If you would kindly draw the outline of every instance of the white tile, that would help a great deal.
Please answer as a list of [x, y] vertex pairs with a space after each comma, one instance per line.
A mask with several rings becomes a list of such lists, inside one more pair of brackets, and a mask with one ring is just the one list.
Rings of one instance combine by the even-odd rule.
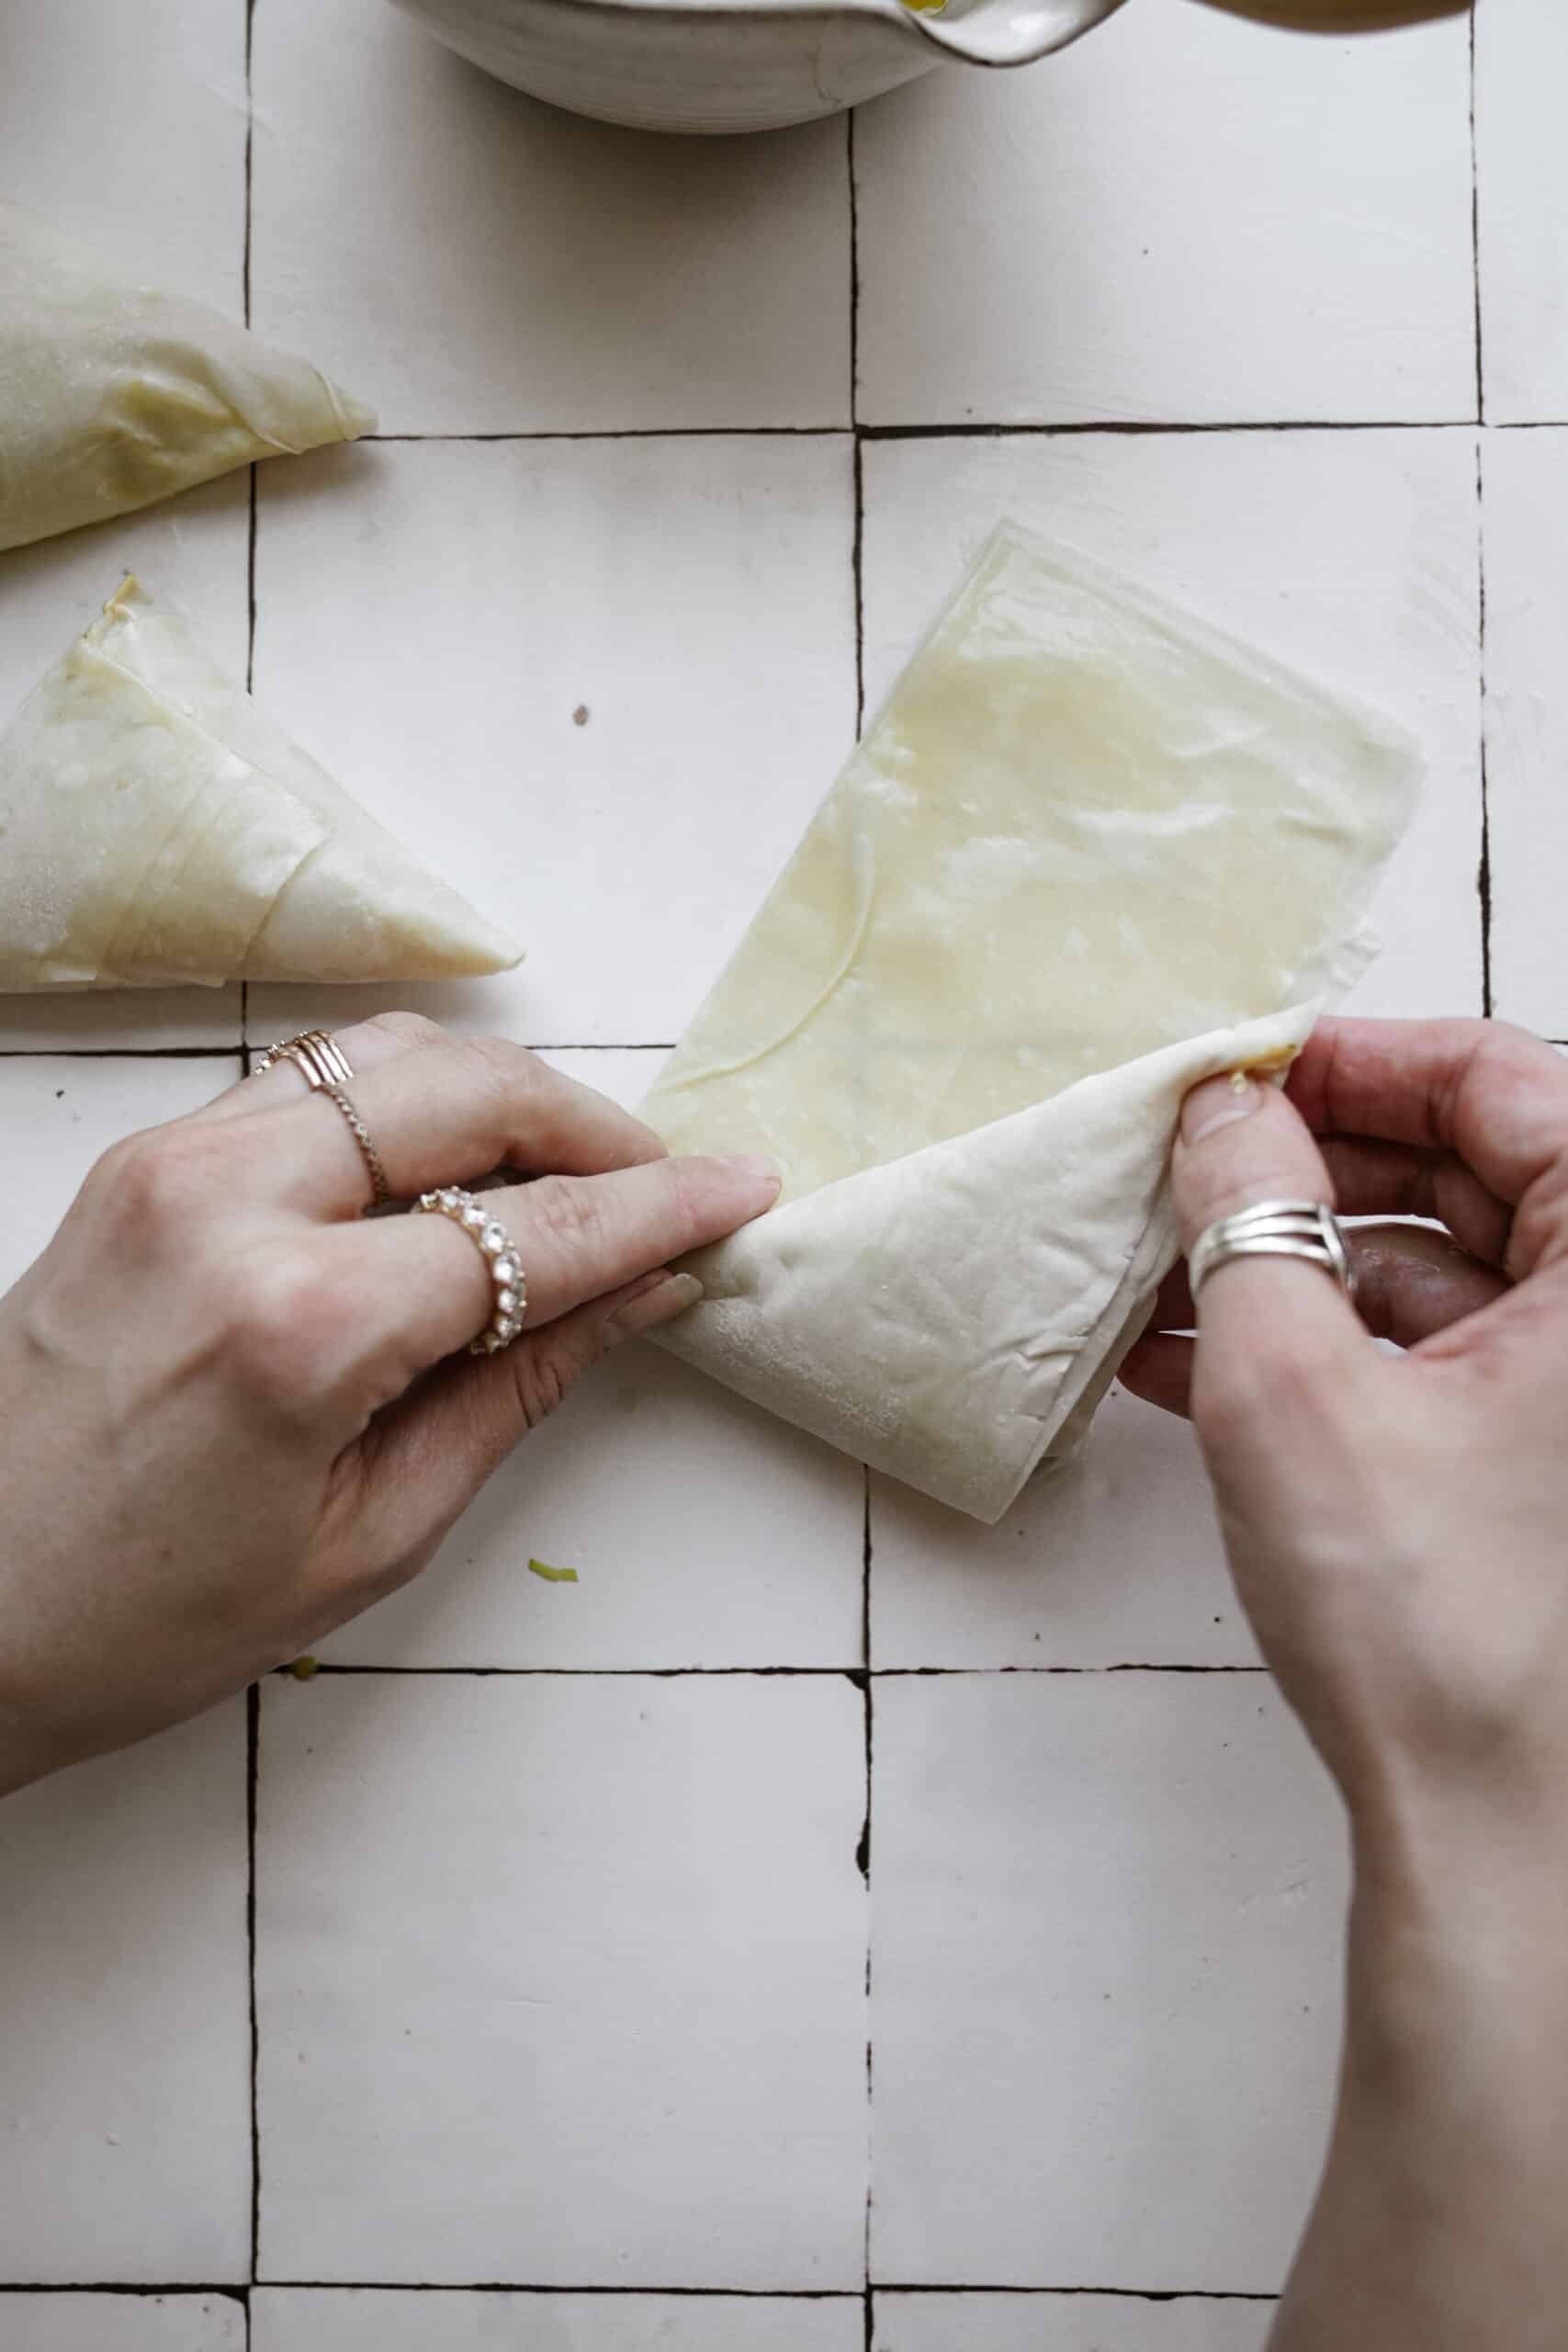
[[1345, 1871], [1337, 1805], [1325, 1777], [1265, 1679], [1249, 1673], [887, 1678], [875, 1682], [873, 1837], [874, 2277], [906, 2283], [1276, 2291], [1303, 2220], [1325, 2135], [1334, 2070]]
[[7, 96], [3, 191], [150, 279], [242, 317], [246, 110], [243, 8], [206, 0], [142, 0], [131, 10], [116, 0], [75, 0], [65, 9], [54, 0], [9, 0], [0, 15], [0, 89]]
[[85, 2292], [0, 2295], [0, 2333], [8, 2352], [246, 2352], [245, 2307], [236, 2299], [192, 2295], [92, 2293]]
[[562, 431], [847, 424], [849, 415], [850, 215], [844, 123], [829, 120], [759, 140], [659, 138], [595, 124], [547, 107], [482, 74], [377, 0], [266, 0], [254, 19], [253, 321], [261, 330], [303, 349], [378, 408], [385, 433]]
[[1423, 807], [1393, 865], [1376, 910], [1386, 954], [1356, 992], [1355, 1009], [1372, 1014], [1478, 1013], [1482, 1001], [1478, 865], [1481, 842], [1478, 527], [1474, 434], [1459, 432], [1015, 436], [903, 441], [867, 447], [863, 571], [868, 703], [885, 694], [943, 594], [997, 520], [1006, 514], [1100, 558], [1304, 671], [1371, 701], [1418, 735], [1429, 763]]
[[0, 1057], [0, 1137], [3, 1141], [6, 1214], [0, 1238], [0, 1291], [8, 1286], [50, 1240], [91, 1166], [111, 1144], [128, 1135], [197, 1109], [240, 1075], [240, 1063], [223, 1057], [173, 1059], [132, 1057], [102, 1059], [67, 1056], [23, 1055]]
[[[243, 470], [133, 514], [0, 555], [0, 733], [30, 691], [95, 618], [128, 571], [135, 572], [155, 597], [184, 609], [214, 656], [242, 681], [245, 674], [248, 630], [247, 571], [249, 475]], [[229, 988], [0, 994], [0, 1047], [156, 1047], [239, 1042], [240, 989]]]
[[1262, 2352], [1275, 2314], [1272, 2303], [1190, 2296], [1163, 2302], [1130, 2296], [936, 2292], [877, 2295], [874, 2352]]
[[[8, 2021], [0, 2103], [0, 2279], [222, 2282], [248, 2278], [250, 2251], [250, 2056], [246, 1918], [246, 1728], [243, 1701], [136, 1747], [74, 1768], [10, 1797], [0, 1809], [0, 1883], [6, 1889], [6, 1930], [0, 1940], [0, 2012]], [[186, 2352], [186, 2338], [171, 2333], [168, 2352]]]
[[1488, 434], [1483, 449], [1486, 614], [1487, 749], [1492, 973], [1495, 1012], [1558, 1039], [1568, 1037], [1568, 977], [1563, 952], [1562, 897], [1568, 886], [1568, 806], [1562, 787], [1568, 766], [1568, 682], [1562, 653], [1568, 636], [1568, 430]]
[[1062, 1470], [1033, 1481], [1000, 1524], [987, 1528], [886, 1479], [874, 1480], [872, 1498], [872, 1643], [877, 1668], [965, 1668], [1255, 1663], [1258, 1656], [1226, 1570], [1211, 1494], [1189, 1425], [1115, 1388], [1102, 1406], [1084, 1451]]
[[1483, 341], [1486, 417], [1495, 423], [1568, 419], [1568, 316], [1560, 296], [1568, 270], [1568, 152], [1562, 136], [1562, 98], [1568, 77], [1568, 20], [1557, 0], [1491, 0], [1475, 10], [1476, 107]]
[[862, 2281], [865, 2182], [864, 1898], [855, 1856], [863, 1810], [863, 1712], [859, 1691], [842, 1677], [366, 1677], [269, 1682], [264, 1690], [258, 1903], [263, 2275], [276, 2278], [789, 2289], [856, 2288]]
[[[687, 1667], [859, 1667], [863, 1645], [863, 1476], [860, 1465], [773, 1418], [649, 1345], [615, 1352], [499, 1470], [420, 1577], [319, 1646], [323, 1659], [374, 1665], [661, 1669]], [[528, 1571], [530, 1557], [578, 1570], [576, 1585], [548, 1583]]]
[[1140, 0], [1059, 57], [1021, 73], [942, 73], [863, 111], [856, 133], [860, 277], [859, 415], [874, 423], [1463, 419], [1476, 414], [1467, 26], [1461, 17], [1381, 41], [1303, 40], [1180, 0]]
[[[411, 444], [310, 457], [260, 476], [255, 688], [273, 712], [389, 825], [491, 916], [515, 927], [529, 954], [518, 973], [488, 982], [393, 992], [441, 1016], [544, 1044], [673, 1043], [789, 854], [853, 738], [852, 465], [846, 437], [803, 435], [563, 443]], [[366, 1009], [352, 990], [253, 989], [252, 1034], [272, 1035]]]
[[859, 2298], [797, 2300], [758, 2298], [438, 2291], [262, 2290], [254, 2296], [251, 2352], [430, 2352], [437, 2345], [442, 2352], [863, 2352], [863, 2302]]

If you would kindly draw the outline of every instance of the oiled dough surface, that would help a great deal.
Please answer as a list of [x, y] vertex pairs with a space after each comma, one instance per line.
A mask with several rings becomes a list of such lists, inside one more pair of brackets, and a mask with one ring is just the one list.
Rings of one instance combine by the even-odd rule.
[[671, 1147], [758, 1148], [778, 1155], [795, 1195], [1051, 1097], [1077, 1079], [1318, 993], [1359, 915], [1403, 819], [1410, 752], [1382, 722], [1083, 561], [1009, 529], [997, 537], [909, 668], [833, 789], [644, 1108]]

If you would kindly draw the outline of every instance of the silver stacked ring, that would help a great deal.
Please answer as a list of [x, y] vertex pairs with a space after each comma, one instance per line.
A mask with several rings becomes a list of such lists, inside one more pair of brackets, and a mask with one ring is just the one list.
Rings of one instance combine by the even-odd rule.
[[1355, 1298], [1355, 1274], [1342, 1228], [1333, 1212], [1323, 1204], [1307, 1201], [1277, 1200], [1263, 1202], [1215, 1221], [1202, 1233], [1189, 1257], [1190, 1287], [1195, 1299], [1217, 1268], [1238, 1259], [1257, 1256], [1292, 1259], [1316, 1266], [1335, 1279], [1348, 1298]]
[[470, 1354], [493, 1353], [510, 1344], [521, 1332], [526, 1306], [526, 1284], [523, 1267], [507, 1232], [472, 1193], [454, 1186], [423, 1194], [413, 1204], [414, 1212], [444, 1215], [468, 1233], [481, 1254], [493, 1285], [492, 1310], [484, 1327], [468, 1344]]
[[295, 1063], [313, 1091], [345, 1084], [355, 1073], [333, 1038], [322, 1029], [312, 1029], [270, 1046], [254, 1063], [250, 1075], [258, 1076], [286, 1058]]

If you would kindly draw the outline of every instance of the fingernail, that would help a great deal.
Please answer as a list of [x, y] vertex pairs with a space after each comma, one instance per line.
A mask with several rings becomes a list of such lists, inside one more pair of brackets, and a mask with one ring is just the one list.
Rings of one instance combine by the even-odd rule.
[[1204, 1081], [1189, 1093], [1183, 1104], [1180, 1125], [1181, 1139], [1190, 1147], [1221, 1127], [1253, 1114], [1260, 1106], [1263, 1094], [1248, 1074], [1239, 1070]]
[[782, 1174], [776, 1162], [769, 1157], [751, 1154], [725, 1155], [725, 1163], [747, 1181], [770, 1189], [775, 1193], [782, 1188]]
[[705, 1295], [703, 1283], [689, 1272], [671, 1273], [626, 1304], [604, 1324], [604, 1344], [607, 1350], [644, 1335], [696, 1304]]

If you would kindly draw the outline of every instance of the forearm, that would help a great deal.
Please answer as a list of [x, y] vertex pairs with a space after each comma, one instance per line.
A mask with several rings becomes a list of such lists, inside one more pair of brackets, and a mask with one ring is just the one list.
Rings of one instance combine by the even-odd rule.
[[1568, 1828], [1557, 1838], [1494, 1841], [1474, 1866], [1431, 1852], [1371, 1857], [1359, 1871], [1349, 1948], [1346, 2042], [1338, 2112], [1323, 2187], [1271, 2338], [1271, 2352], [1562, 2352], [1568, 2344]]

